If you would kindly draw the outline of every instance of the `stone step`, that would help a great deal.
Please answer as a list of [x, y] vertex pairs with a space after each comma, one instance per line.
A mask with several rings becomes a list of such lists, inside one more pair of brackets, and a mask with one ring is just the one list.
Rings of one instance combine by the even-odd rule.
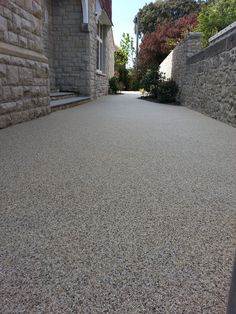
[[72, 92], [51, 92], [50, 95], [51, 100], [56, 100], [68, 98], [75, 97], [79, 96], [76, 93]]
[[78, 97], [73, 97], [61, 99], [55, 100], [51, 100], [50, 105], [52, 111], [56, 111], [58, 110], [70, 108], [84, 103], [90, 101], [90, 97], [86, 96], [76, 96]]

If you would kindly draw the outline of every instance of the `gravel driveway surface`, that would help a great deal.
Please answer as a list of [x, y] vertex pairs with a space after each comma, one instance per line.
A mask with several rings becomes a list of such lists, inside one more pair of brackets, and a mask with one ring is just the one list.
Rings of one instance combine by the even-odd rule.
[[1, 313], [175, 313], [207, 313], [222, 314], [226, 311], [236, 240], [236, 129], [183, 107], [157, 104], [137, 99], [138, 94], [130, 93], [125, 95], [109, 96], [78, 107], [54, 113], [48, 116], [0, 131], [0, 246], [0, 295]]

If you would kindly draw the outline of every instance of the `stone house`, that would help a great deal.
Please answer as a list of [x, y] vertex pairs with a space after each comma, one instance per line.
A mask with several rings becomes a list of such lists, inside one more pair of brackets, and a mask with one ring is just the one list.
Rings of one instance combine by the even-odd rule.
[[50, 103], [50, 92], [64, 92], [87, 96], [92, 99], [108, 93], [108, 79], [113, 76], [114, 68], [114, 45], [112, 29], [112, 0], [0, 0], [0, 128], [48, 114], [51, 110]]

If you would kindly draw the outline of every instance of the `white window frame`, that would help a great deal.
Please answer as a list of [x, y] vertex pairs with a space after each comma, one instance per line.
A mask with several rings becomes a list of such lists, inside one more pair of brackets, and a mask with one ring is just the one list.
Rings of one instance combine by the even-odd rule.
[[104, 31], [104, 25], [100, 22], [98, 20], [97, 27], [97, 63], [96, 68], [98, 69], [95, 71], [99, 74], [103, 74], [105, 70], [104, 66], [105, 64], [104, 59], [105, 59], [104, 55], [105, 51]]

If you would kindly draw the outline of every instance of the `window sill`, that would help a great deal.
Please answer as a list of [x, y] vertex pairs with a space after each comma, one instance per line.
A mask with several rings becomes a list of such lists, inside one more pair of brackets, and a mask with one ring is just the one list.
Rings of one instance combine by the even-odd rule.
[[107, 75], [101, 71], [100, 70], [96, 70], [96, 74], [100, 76], [106, 77]]

